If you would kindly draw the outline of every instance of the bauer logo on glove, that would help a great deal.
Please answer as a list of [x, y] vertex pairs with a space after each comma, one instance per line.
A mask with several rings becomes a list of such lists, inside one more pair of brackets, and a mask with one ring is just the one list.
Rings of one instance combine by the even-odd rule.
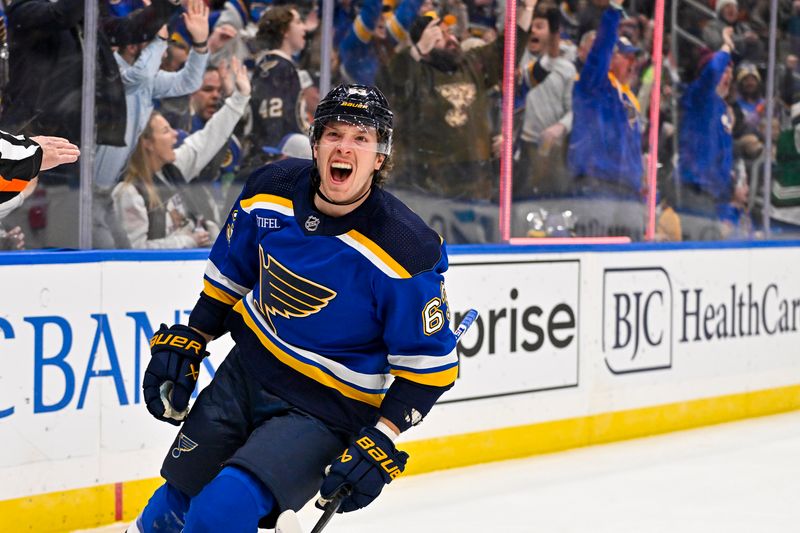
[[204, 352], [204, 346], [200, 343], [183, 336], [171, 334], [160, 333], [161, 330], [151, 338], [150, 345], [151, 350], [158, 345], [166, 345], [172, 347], [185, 349], [194, 352], [198, 357], [202, 357], [202, 353]]
[[321, 507], [342, 492], [346, 494], [339, 509], [342, 512], [349, 512], [364, 507], [373, 501], [381, 492], [384, 486], [401, 475], [404, 470], [409, 455], [397, 449], [389, 438], [374, 427], [364, 428], [349, 447], [333, 461], [320, 489], [320, 498], [316, 504]]
[[189, 400], [198, 380], [201, 361], [208, 355], [205, 338], [198, 332], [188, 326], [177, 324], [169, 328], [163, 323], [160, 328], [153, 336], [150, 343], [152, 357], [146, 369], [143, 381], [144, 398], [149, 412], [158, 419], [178, 426], [187, 417]]
[[[357, 444], [370, 455], [370, 457], [380, 464], [381, 468], [389, 475], [391, 480], [392, 480], [401, 475], [402, 471], [389, 457], [389, 456], [368, 437], [364, 436], [356, 441]], [[346, 450], [342, 457], [346, 456], [347, 452]]]

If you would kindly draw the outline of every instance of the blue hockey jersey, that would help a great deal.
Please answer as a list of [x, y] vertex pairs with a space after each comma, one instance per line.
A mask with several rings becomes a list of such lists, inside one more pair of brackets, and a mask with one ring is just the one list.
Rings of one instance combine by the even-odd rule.
[[[381, 0], [366, 0], [361, 4], [361, 8], [338, 48], [341, 64], [346, 77], [356, 83], [369, 84], [374, 84], [377, 73], [381, 66], [381, 62], [377, 51], [373, 43], [373, 35], [382, 13], [383, 4]], [[408, 36], [407, 30], [416, 17], [423, 0], [403, 0], [395, 10], [385, 14], [385, 22], [392, 47], [407, 40]]]
[[609, 71], [616, 41], [621, 13], [619, 9], [607, 8], [602, 16], [595, 41], [573, 90], [573, 130], [570, 136], [567, 158], [568, 167], [574, 176], [585, 176], [623, 185], [629, 188], [636, 195], [641, 188], [643, 172], [640, 115], [640, 107], [636, 97], [627, 85], [622, 85]]
[[353, 433], [383, 415], [403, 430], [418, 422], [430, 409], [438, 397], [454, 383], [458, 371], [455, 338], [451, 330], [443, 274], [448, 265], [443, 240], [394, 196], [375, 187], [362, 205], [344, 217], [329, 217], [314, 209], [311, 173], [317, 171], [306, 161], [291, 159], [261, 168], [250, 177], [209, 255], [203, 292], [190, 317], [190, 325], [217, 336], [229, 329], [245, 356], [246, 366], [266, 389], [337, 428]]
[[719, 203], [724, 204], [730, 200], [733, 190], [733, 182], [731, 176], [733, 161], [732, 121], [725, 100], [716, 93], [717, 87], [730, 61], [730, 53], [718, 50], [702, 71], [699, 77], [687, 86], [681, 98], [681, 116], [679, 136], [679, 166], [682, 182], [697, 186], [700, 190], [709, 194]]

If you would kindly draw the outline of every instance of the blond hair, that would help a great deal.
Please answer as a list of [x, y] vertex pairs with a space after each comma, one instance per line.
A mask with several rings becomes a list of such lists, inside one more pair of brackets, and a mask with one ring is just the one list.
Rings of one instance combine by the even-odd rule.
[[157, 111], [153, 111], [148, 120], [145, 128], [142, 132], [133, 151], [129, 160], [127, 169], [124, 177], [123, 182], [134, 186], [140, 183], [146, 193], [145, 201], [149, 210], [156, 208], [161, 204], [161, 199], [157, 191], [153, 178], [155, 173], [149, 164], [147, 155], [143, 141], [145, 139], [150, 140], [153, 136], [153, 130], [152, 123], [154, 118], [162, 115]]

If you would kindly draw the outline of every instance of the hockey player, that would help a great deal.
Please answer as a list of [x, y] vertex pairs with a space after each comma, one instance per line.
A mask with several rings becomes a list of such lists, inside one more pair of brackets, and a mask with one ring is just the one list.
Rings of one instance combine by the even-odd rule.
[[[204, 278], [204, 287], [187, 325], [162, 326], [151, 341], [152, 355], [143, 383], [148, 410], [160, 420], [183, 425], [160, 470], [166, 480], [128, 531], [255, 532], [258, 525], [271, 528], [280, 512], [300, 509], [318, 491], [327, 501], [344, 488], [350, 490], [340, 509], [347, 512], [366, 506], [379, 495], [383, 487], [403, 472], [408, 456], [393, 445], [394, 438], [423, 419], [440, 395], [454, 384], [458, 365], [443, 277], [448, 261], [442, 239], [402, 203], [379, 187], [391, 152], [393, 114], [380, 90], [362, 85], [342, 85], [332, 90], [318, 105], [311, 131], [313, 161], [289, 159], [263, 167], [251, 175], [211, 251]], [[230, 331], [236, 344], [187, 415], [187, 406], [208, 341]]]

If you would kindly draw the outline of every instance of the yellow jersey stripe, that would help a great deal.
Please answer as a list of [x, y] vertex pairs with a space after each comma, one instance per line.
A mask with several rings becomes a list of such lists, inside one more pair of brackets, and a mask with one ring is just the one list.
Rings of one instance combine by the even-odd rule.
[[360, 16], [357, 16], [353, 24], [353, 28], [356, 35], [361, 42], [366, 43], [371, 42], [372, 36], [372, 32], [364, 23]]
[[640, 104], [637, 98], [631, 90], [629, 85], [624, 85], [619, 82], [612, 72], [608, 72], [608, 76], [611, 83], [617, 90], [623, 93], [627, 96], [634, 106], [639, 114], [641, 111]]
[[293, 203], [290, 199], [270, 194], [257, 194], [255, 196], [241, 200], [240, 204], [243, 209], [248, 210], [258, 203], [276, 204], [277, 205], [289, 209], [293, 209]]
[[386, 19], [386, 24], [390, 32], [393, 36], [398, 42], [403, 42], [410, 36], [396, 18], [395, 14], [391, 13]]
[[351, 230], [345, 234], [368, 250], [380, 261], [401, 278], [412, 278], [411, 274], [378, 245], [361, 233], [355, 230]]
[[254, 332], [261, 342], [278, 360], [300, 373], [322, 384], [339, 392], [345, 397], [363, 402], [376, 407], [381, 405], [383, 398], [382, 394], [371, 394], [360, 391], [336, 379], [315, 366], [303, 362], [298, 360], [279, 348], [263, 333], [245, 308], [243, 301], [239, 301], [233, 309], [241, 315], [246, 325]]
[[242, 298], [236, 297], [218, 288], [211, 284], [208, 280], [204, 280], [204, 287], [203, 292], [212, 298], [228, 305], [233, 305]]
[[432, 386], [445, 387], [450, 385], [455, 382], [458, 374], [458, 365], [443, 371], [432, 373], [417, 373], [404, 370], [399, 370], [391, 369], [390, 373], [396, 376], [404, 378], [415, 383]]

